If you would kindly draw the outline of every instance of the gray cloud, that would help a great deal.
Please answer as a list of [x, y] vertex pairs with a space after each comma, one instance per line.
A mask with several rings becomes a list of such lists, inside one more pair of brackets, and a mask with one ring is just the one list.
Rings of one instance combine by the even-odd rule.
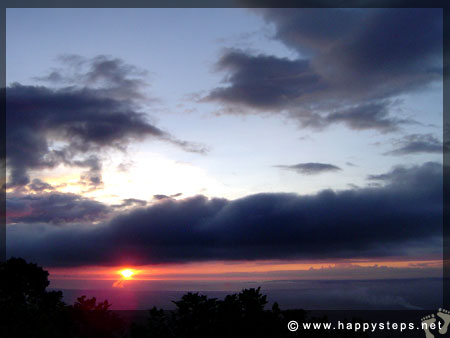
[[[434, 162], [425, 162], [422, 166], [418, 167], [413, 170], [403, 166], [396, 166], [391, 171], [382, 174], [368, 175], [367, 179], [379, 183], [386, 184], [392, 188], [419, 194], [430, 199], [437, 203], [442, 200], [442, 196], [438, 196], [430, 191], [437, 191], [441, 190], [442, 195], [443, 179], [443, 174], [442, 165]], [[436, 179], [429, 180], [431, 172]]]
[[288, 170], [292, 170], [302, 174], [310, 175], [319, 174], [325, 172], [335, 171], [339, 171], [342, 169], [332, 164], [320, 163], [298, 163], [300, 164], [292, 165], [278, 165], [274, 167]]
[[51, 185], [39, 179], [33, 179], [31, 183], [26, 186], [31, 190], [37, 192], [41, 192], [47, 190], [52, 191], [50, 190], [54, 190], [54, 187]]
[[202, 100], [220, 102], [225, 106], [224, 112], [240, 114], [245, 113], [283, 113], [299, 121], [302, 127], [324, 128], [334, 123], [345, 123], [350, 129], [375, 129], [385, 132], [393, 131], [403, 124], [415, 122], [391, 114], [391, 100], [397, 95], [411, 92], [425, 87], [433, 81], [442, 80], [442, 10], [430, 8], [413, 9], [409, 8], [365, 9], [301, 8], [295, 9], [271, 8], [267, 9], [254, 9], [270, 23], [275, 25], [275, 38], [297, 53], [298, 59], [290, 59], [261, 54], [254, 54], [241, 50], [227, 49], [217, 64], [219, 70], [226, 72], [223, 86], [214, 89]]
[[32, 195], [27, 195], [11, 196], [9, 193], [6, 201], [7, 215], [7, 223], [42, 223], [59, 224], [79, 222], [89, 223], [105, 219], [111, 211], [110, 207], [98, 202], [75, 194], [51, 192]]
[[90, 59], [87, 59], [78, 55], [69, 54], [60, 56], [58, 59], [65, 66], [62, 68], [54, 68], [48, 75], [41, 77], [35, 77], [34, 79], [44, 82], [66, 86], [75, 85], [95, 89], [97, 95], [107, 97], [114, 97], [120, 100], [125, 99], [149, 99], [142, 93], [142, 89], [147, 86], [144, 78], [148, 75], [147, 71], [125, 63], [121, 59], [109, 57], [104, 55], [99, 55]]
[[8, 254], [33, 259], [46, 265], [121, 264], [150, 264], [168, 262], [219, 260], [361, 258], [388, 256], [417, 258], [441, 255], [442, 221], [442, 165], [435, 163], [427, 163], [421, 166], [407, 168], [399, 167], [379, 178], [380, 186], [335, 192], [327, 190], [314, 195], [301, 196], [294, 194], [272, 193], [252, 195], [234, 200], [221, 199], [198, 196], [179, 200], [165, 199], [144, 208], [137, 208], [96, 226], [67, 225], [60, 227], [30, 224], [17, 224], [8, 226], [7, 246]]
[[30, 86], [16, 83], [6, 88], [7, 101], [6, 106], [6, 122], [8, 126], [6, 134], [7, 162], [10, 171], [9, 186], [23, 186], [29, 182], [28, 170], [35, 169], [52, 168], [60, 164], [89, 169], [81, 177], [86, 184], [94, 186], [101, 184], [101, 159], [98, 154], [109, 149], [119, 149], [125, 151], [129, 143], [149, 137], [169, 142], [187, 151], [204, 153], [205, 149], [191, 143], [176, 139], [171, 135], [148, 122], [142, 109], [142, 101], [146, 96], [142, 93], [143, 79], [139, 77], [141, 73], [134, 67], [125, 64], [120, 60], [102, 56], [91, 59], [86, 59], [76, 56], [65, 56], [64, 60], [68, 69], [67, 74], [57, 69], [44, 79], [60, 87]]
[[347, 109], [347, 110], [330, 113], [325, 119], [325, 124], [341, 122], [345, 124], [350, 128], [355, 130], [376, 129], [382, 132], [391, 132], [397, 130], [400, 125], [413, 123], [415, 121], [390, 117], [389, 116], [389, 103], [385, 102], [375, 102], [377, 103], [372, 103], [361, 105]]
[[153, 195], [153, 199], [157, 200], [161, 200], [171, 198], [167, 195], [159, 194], [155, 195]]
[[425, 153], [433, 153], [442, 154], [444, 149], [442, 142], [432, 135], [430, 134], [411, 134], [413, 135], [408, 135], [399, 140], [394, 143], [396, 147], [392, 150], [384, 154], [386, 155], [403, 155]]
[[161, 194], [153, 195], [153, 199], [158, 200], [168, 199], [171, 198], [179, 197], [183, 194], [181, 193], [176, 193], [178, 194], [171, 195], [167, 195]]
[[290, 106], [295, 99], [309, 92], [316, 91], [320, 85], [319, 78], [311, 69], [308, 61], [302, 60], [298, 60], [292, 61], [285, 58], [281, 59], [272, 56], [262, 55], [252, 56], [238, 50], [228, 50], [218, 62], [218, 69], [229, 71], [230, 74], [226, 81], [233, 85], [222, 88], [217, 88], [210, 93], [206, 100], [217, 100], [253, 106], [254, 108], [271, 109], [278, 109]]
[[118, 204], [112, 205], [112, 207], [117, 208], [121, 208], [134, 207], [138, 206], [142, 207], [147, 205], [147, 201], [133, 198], [132, 198], [123, 199], [123, 200], [121, 204]]

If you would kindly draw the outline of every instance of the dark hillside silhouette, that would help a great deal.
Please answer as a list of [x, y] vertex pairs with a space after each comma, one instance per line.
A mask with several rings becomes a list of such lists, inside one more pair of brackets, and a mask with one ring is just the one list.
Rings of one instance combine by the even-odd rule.
[[133, 324], [131, 331], [131, 338], [196, 338], [217, 337], [221, 338], [248, 337], [268, 338], [277, 337], [310, 337], [315, 338], [368, 337], [367, 334], [345, 331], [339, 332], [328, 330], [316, 330], [291, 332], [287, 330], [287, 323], [294, 318], [300, 323], [305, 321], [314, 322], [328, 322], [327, 318], [308, 318], [305, 310], [293, 310], [281, 311], [276, 301], [272, 306], [271, 310], [266, 310], [267, 298], [258, 288], [245, 289], [237, 294], [227, 295], [223, 300], [219, 300], [195, 293], [187, 293], [179, 301], [175, 301], [176, 309], [172, 311], [165, 311], [154, 307], [149, 312], [147, 324]]
[[0, 264], [0, 337], [5, 338], [82, 338], [105, 338], [124, 337], [120, 319], [108, 309], [111, 305], [106, 301], [97, 303], [95, 298], [89, 299], [81, 296], [73, 306], [68, 306], [62, 302], [62, 291], [46, 291], [49, 284], [47, 271], [32, 263], [27, 263], [23, 258], [12, 258]]
[[58, 337], [63, 326], [65, 326], [64, 309], [65, 305], [62, 301], [62, 292], [53, 291], [49, 292], [45, 290], [49, 284], [48, 277], [48, 272], [39, 267], [35, 264], [29, 263], [20, 258], [11, 258], [6, 262], [0, 264], [0, 305], [1, 337]]
[[190, 292], [174, 303], [177, 307], [172, 312], [154, 307], [148, 312], [148, 317], [145, 323], [133, 323], [126, 325], [119, 315], [109, 309], [111, 305], [107, 300], [98, 303], [96, 298], [79, 297], [74, 305], [67, 305], [62, 300], [62, 291], [47, 291], [49, 274], [39, 266], [19, 258], [12, 258], [0, 264], [0, 337], [7, 338], [207, 338], [256, 337], [260, 338], [271, 337], [318, 337], [322, 338], [357, 337], [369, 337], [367, 335], [350, 331], [315, 330], [291, 332], [287, 330], [287, 322], [294, 319], [301, 323], [305, 321], [314, 322], [327, 322], [326, 318], [309, 318], [304, 310], [290, 310], [282, 311], [276, 302], [267, 310], [267, 296], [262, 294], [260, 288], [243, 289], [240, 293], [228, 295], [222, 300]]

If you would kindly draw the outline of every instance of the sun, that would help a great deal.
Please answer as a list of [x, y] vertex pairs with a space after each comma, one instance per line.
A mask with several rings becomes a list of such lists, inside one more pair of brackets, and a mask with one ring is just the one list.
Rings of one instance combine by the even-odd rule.
[[125, 269], [120, 271], [120, 275], [121, 273], [123, 277], [128, 278], [132, 277], [135, 273], [133, 270], [129, 269]]

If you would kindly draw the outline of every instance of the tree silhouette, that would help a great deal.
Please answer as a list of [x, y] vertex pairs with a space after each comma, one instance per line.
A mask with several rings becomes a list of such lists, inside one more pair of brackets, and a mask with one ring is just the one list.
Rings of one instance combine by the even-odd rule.
[[165, 311], [154, 308], [150, 310], [147, 325], [135, 325], [131, 331], [131, 338], [202, 338], [207, 337], [228, 338], [247, 337], [270, 338], [275, 337], [282, 338], [303, 337], [314, 338], [369, 337], [366, 333], [350, 331], [317, 330], [300, 330], [291, 333], [287, 328], [287, 323], [291, 320], [296, 320], [300, 323], [309, 322], [325, 323], [330, 321], [325, 317], [312, 318], [307, 316], [307, 312], [303, 310], [281, 310], [276, 301], [270, 310], [265, 309], [268, 302], [267, 296], [262, 294], [259, 288], [244, 289], [240, 293], [228, 295], [221, 301], [198, 293], [187, 293], [178, 301], [173, 302], [176, 306], [175, 311]]
[[88, 299], [84, 296], [79, 298], [73, 306], [67, 306], [62, 300], [62, 291], [46, 291], [49, 284], [48, 278], [49, 274], [36, 264], [28, 263], [23, 258], [11, 258], [5, 262], [0, 262], [0, 338], [111, 338], [125, 336], [121, 320], [109, 310], [110, 304], [106, 301], [97, 303], [95, 298]]
[[0, 324], [2, 337], [12, 337], [16, 338], [25, 337], [58, 337], [59, 328], [58, 324], [63, 324], [62, 312], [65, 305], [62, 301], [62, 293], [55, 291], [48, 292], [46, 289], [49, 284], [48, 277], [48, 272], [32, 263], [27, 263], [23, 258], [12, 258], [7, 261], [0, 263]]
[[275, 311], [266, 311], [267, 297], [260, 292], [260, 288], [255, 289], [245, 289], [238, 294], [227, 295], [223, 300], [219, 300], [195, 293], [188, 292], [178, 301], [172, 302], [177, 306], [174, 311], [168, 312], [154, 308], [149, 311], [149, 319], [146, 327], [135, 325], [131, 332], [132, 338], [152, 337], [156, 338], [160, 337], [193, 338], [214, 337], [225, 338], [250, 336], [261, 337], [271, 337], [279, 335], [286, 328], [280, 329], [283, 324], [281, 314], [278, 305], [274, 305]]
[[182, 297], [180, 301], [174, 301], [174, 304], [178, 307], [175, 313], [176, 327], [176, 332], [177, 337], [209, 337], [214, 334], [215, 325], [217, 318], [217, 300], [214, 298], [208, 298], [207, 296], [189, 292]]
[[118, 316], [109, 310], [111, 305], [107, 300], [97, 303], [96, 297], [90, 298], [86, 298], [86, 295], [78, 298], [74, 305], [67, 308], [70, 320], [71, 328], [71, 333], [74, 337], [97, 338], [110, 338], [123, 336], [124, 332], [123, 322]]

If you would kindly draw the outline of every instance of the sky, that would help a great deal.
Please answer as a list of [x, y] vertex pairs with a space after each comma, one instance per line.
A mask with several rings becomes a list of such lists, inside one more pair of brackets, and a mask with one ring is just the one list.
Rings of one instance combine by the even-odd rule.
[[127, 267], [135, 270], [134, 280], [275, 280], [298, 279], [371, 279], [441, 277], [442, 239], [442, 9], [256, 9], [232, 8], [228, 9], [7, 9], [7, 255], [20, 256], [45, 266], [58, 285], [67, 286], [68, 280], [112, 280], [120, 278], [118, 271]]

